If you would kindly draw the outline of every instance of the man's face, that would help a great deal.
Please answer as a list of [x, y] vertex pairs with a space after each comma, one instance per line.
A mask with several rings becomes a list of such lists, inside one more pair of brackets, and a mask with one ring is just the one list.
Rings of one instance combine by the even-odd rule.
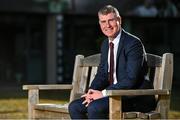
[[118, 34], [120, 29], [121, 29], [121, 18], [116, 16], [114, 13], [110, 13], [106, 15], [99, 14], [99, 23], [102, 31], [108, 38], [113, 40]]

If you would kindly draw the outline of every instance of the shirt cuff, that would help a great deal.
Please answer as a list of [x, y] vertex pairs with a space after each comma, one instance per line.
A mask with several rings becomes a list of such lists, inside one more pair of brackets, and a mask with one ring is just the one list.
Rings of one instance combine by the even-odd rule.
[[106, 89], [102, 90], [102, 93], [105, 98], [106, 94]]

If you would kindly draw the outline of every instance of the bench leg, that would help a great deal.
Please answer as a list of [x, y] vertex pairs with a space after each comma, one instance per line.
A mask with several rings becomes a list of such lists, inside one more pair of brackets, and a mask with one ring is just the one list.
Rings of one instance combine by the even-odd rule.
[[34, 110], [33, 109], [35, 108], [33, 108], [35, 104], [38, 104], [39, 102], [39, 90], [37, 89], [32, 89], [28, 91], [28, 119], [30, 119], [30, 120], [34, 118]]

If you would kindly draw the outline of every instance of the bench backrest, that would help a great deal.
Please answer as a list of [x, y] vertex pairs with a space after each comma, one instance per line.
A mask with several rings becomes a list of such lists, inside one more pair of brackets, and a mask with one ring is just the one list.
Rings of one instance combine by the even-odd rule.
[[173, 54], [169, 53], [164, 53], [162, 57], [160, 56], [155, 55], [151, 54], [147, 54], [147, 59], [149, 70], [149, 74], [151, 74], [150, 76], [152, 75], [154, 83], [154, 89], [166, 89], [171, 90], [172, 85], [173, 69]]
[[71, 91], [70, 97], [70, 101], [75, 100], [73, 99], [79, 98], [82, 94], [86, 92], [87, 89], [91, 83], [95, 76], [97, 72], [98, 66], [100, 62], [100, 54], [96, 54], [94, 55], [90, 55], [92, 56], [85, 57], [82, 55], [77, 55], [75, 59], [74, 70], [73, 75], [73, 79], [72, 83], [73, 85], [73, 89]]
[[[71, 101], [79, 97], [84, 93], [85, 93], [88, 87], [94, 78], [97, 71], [98, 66], [100, 62], [100, 54], [97, 54], [86, 57], [85, 57], [82, 55], [77, 55], [75, 61], [74, 67], [73, 78], [72, 85], [73, 83], [73, 88], [70, 95], [70, 101]], [[171, 90], [172, 83], [173, 69], [173, 54], [169, 53], [165, 53], [162, 57], [157, 55], [149, 54], [147, 52], [146, 56], [149, 69], [148, 70], [150, 71], [148, 71], [150, 78], [154, 80], [154, 89], [167, 89]]]

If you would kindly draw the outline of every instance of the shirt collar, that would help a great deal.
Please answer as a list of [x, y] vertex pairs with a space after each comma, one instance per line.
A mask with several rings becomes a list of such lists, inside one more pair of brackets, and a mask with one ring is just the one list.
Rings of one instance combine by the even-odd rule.
[[119, 33], [113, 41], [111, 41], [109, 39], [109, 43], [112, 42], [115, 46], [118, 45], [118, 44], [120, 40], [121, 34], [121, 29]]

